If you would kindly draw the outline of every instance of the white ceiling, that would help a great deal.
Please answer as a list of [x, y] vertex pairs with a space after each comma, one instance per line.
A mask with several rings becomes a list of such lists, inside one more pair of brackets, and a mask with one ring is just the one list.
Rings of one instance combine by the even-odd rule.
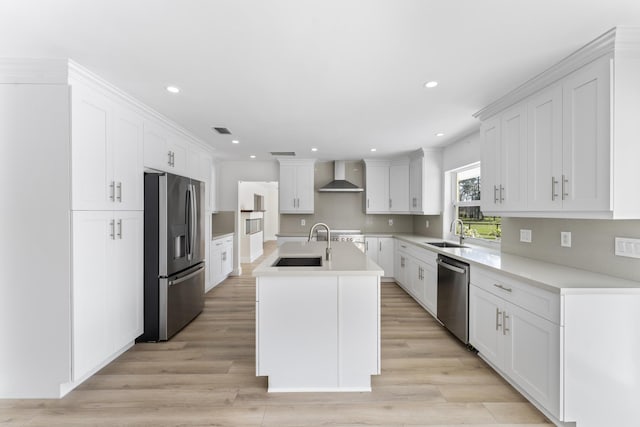
[[[270, 159], [269, 151], [296, 151], [298, 156], [325, 159], [352, 159], [389, 156], [422, 147], [445, 145], [479, 128], [472, 114], [616, 25], [640, 25], [640, 0], [164, 0], [1, 0], [0, 5], [0, 57], [69, 57], [166, 115], [211, 145], [221, 158], [246, 159], [252, 153], [259, 159]], [[217, 135], [210, 126], [229, 127], [234, 137]], [[179, 95], [170, 94], [163, 89], [170, 83], [183, 89]], [[435, 89], [424, 89], [424, 82], [435, 79], [441, 84]], [[239, 145], [231, 145], [231, 139], [240, 139]]]

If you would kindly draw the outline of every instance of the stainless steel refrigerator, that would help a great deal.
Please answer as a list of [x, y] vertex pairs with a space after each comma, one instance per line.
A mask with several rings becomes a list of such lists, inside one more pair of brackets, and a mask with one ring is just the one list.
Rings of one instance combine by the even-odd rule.
[[166, 341], [183, 328], [202, 311], [204, 304], [205, 262], [204, 235], [204, 184], [195, 180], [167, 173], [145, 173], [145, 185], [144, 234], [145, 238], [144, 259], [144, 333], [139, 337], [138, 341]]

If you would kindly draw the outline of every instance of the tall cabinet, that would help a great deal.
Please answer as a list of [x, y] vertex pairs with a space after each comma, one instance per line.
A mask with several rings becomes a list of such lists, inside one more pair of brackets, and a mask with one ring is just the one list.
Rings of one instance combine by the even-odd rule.
[[161, 116], [70, 60], [0, 60], [0, 131], [5, 139], [0, 164], [2, 193], [11, 204], [2, 209], [6, 215], [0, 226], [3, 237], [0, 247], [1, 270], [8, 286], [0, 287], [0, 301], [7, 302], [0, 311], [0, 334], [9, 352], [0, 352], [0, 398], [60, 398], [126, 350], [143, 331], [143, 216], [144, 130], [146, 125], [160, 123]]

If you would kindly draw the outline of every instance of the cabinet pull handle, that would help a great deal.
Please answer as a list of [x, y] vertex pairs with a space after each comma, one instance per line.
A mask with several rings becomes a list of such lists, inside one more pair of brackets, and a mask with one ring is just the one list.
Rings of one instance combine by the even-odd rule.
[[556, 186], [558, 183], [558, 182], [553, 175], [551, 178], [551, 200], [554, 201], [558, 196], [558, 194], [556, 192]]
[[172, 153], [169, 149], [168, 154], [168, 165], [171, 166], [172, 166]]
[[511, 331], [509, 330], [511, 329], [507, 328], [507, 319], [509, 319], [509, 317], [506, 312], [505, 310], [503, 313], [503, 335], [507, 335], [507, 332]]
[[369, 247], [368, 243], [370, 242], [366, 241], [365, 244], [365, 249], [367, 253], [369, 251]]
[[498, 188], [495, 184], [494, 186], [494, 204], [497, 204], [498, 202], [498, 195], [497, 197]]
[[389, 199], [389, 207], [391, 210], [392, 206], [392, 199]]
[[109, 235], [112, 240], [115, 240], [115, 222], [114, 220], [110, 220], [110, 224], [109, 222], [110, 227], [110, 231]]
[[115, 201], [115, 181], [111, 181], [111, 182], [109, 185], [109, 198], [112, 202]]
[[504, 201], [504, 195], [503, 197], [504, 188], [501, 184], [500, 186], [500, 203], [503, 203]]
[[510, 288], [508, 288], [502, 285], [496, 284], [493, 285], [493, 286], [501, 289], [508, 292], [512, 292], [512, 289]]
[[371, 207], [370, 206], [370, 201], [368, 197], [367, 199], [367, 208]]
[[119, 219], [118, 222], [118, 231], [117, 235], [119, 239], [122, 239], [122, 219]]
[[569, 181], [563, 173], [562, 178], [562, 200], [565, 200], [569, 195], [567, 191], [566, 192], [567, 185]]
[[382, 252], [382, 243], [380, 240], [379, 245], [379, 252]]
[[499, 330], [500, 327], [502, 327], [502, 325], [500, 322], [500, 317], [502, 313], [497, 307], [496, 309], [496, 318], [495, 325], [496, 331]]
[[117, 196], [116, 194], [117, 200], [118, 202], [122, 202], [122, 183], [120, 182], [118, 182], [116, 187], [117, 191]]

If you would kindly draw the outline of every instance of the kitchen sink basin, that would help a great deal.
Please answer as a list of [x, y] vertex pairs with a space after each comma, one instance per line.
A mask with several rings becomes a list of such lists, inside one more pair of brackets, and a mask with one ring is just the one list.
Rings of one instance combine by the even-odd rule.
[[321, 255], [316, 257], [284, 257], [278, 258], [272, 266], [275, 267], [318, 267], [322, 266], [322, 259]]
[[425, 242], [426, 244], [442, 248], [466, 248], [467, 246], [462, 245], [454, 243], [447, 242], [441, 241], [443, 242]]

